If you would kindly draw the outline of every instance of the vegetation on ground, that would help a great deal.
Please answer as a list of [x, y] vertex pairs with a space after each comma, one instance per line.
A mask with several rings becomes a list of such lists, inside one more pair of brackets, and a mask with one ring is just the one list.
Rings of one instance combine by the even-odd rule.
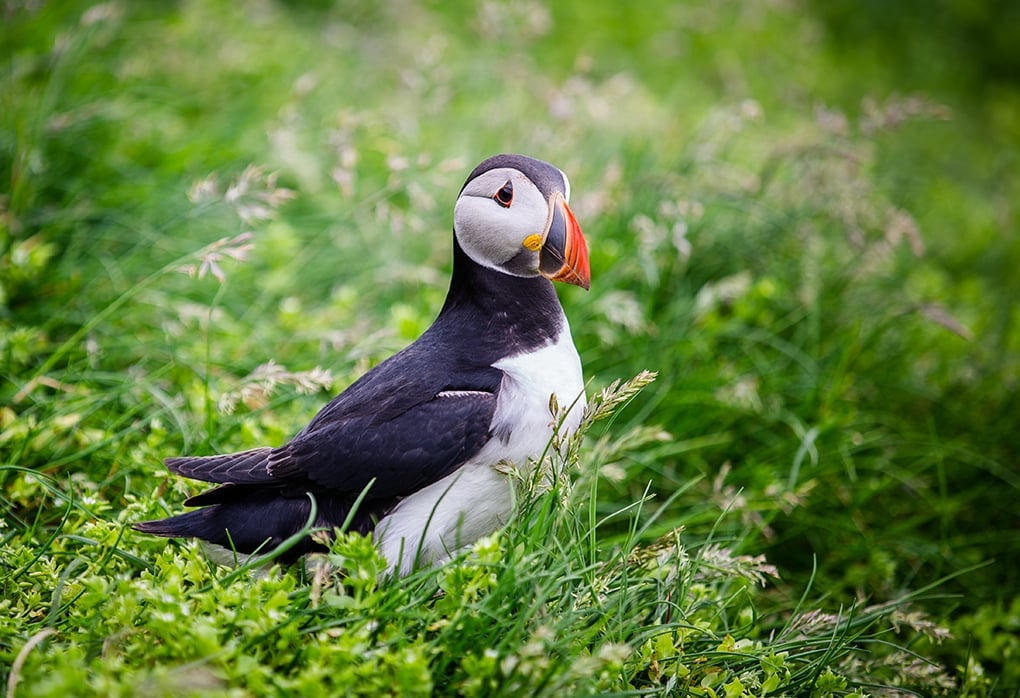
[[[1007, 2], [866, 3], [556, 2], [183, 2], [5, 3], [0, 39], [0, 680], [7, 696], [390, 694], [791, 696], [1010, 695], [1020, 690], [1020, 397], [1019, 89], [1015, 11]], [[488, 154], [519, 150], [559, 165], [572, 179], [572, 206], [591, 244], [592, 291], [559, 288], [591, 385], [584, 435], [552, 450], [533, 478], [517, 477], [518, 516], [446, 566], [381, 584], [382, 563], [370, 539], [346, 533], [309, 566], [218, 568], [195, 543], [143, 537], [128, 524], [177, 512], [196, 487], [165, 472], [163, 458], [278, 444], [296, 432], [329, 397], [427, 328], [447, 292], [453, 200], [468, 170]]]

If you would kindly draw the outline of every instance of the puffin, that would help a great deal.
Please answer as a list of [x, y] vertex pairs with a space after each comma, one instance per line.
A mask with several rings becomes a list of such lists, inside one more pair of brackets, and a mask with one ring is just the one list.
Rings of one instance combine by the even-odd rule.
[[[174, 474], [215, 485], [183, 502], [197, 509], [163, 519], [135, 523], [132, 528], [150, 535], [204, 540], [213, 560], [229, 564], [268, 553], [307, 527], [331, 533], [340, 527], [372, 536], [392, 576], [404, 576], [419, 568], [439, 565], [467, 546], [505, 525], [513, 511], [513, 489], [507, 465], [526, 472], [550, 450], [554, 435], [567, 436], [578, 429], [586, 403], [582, 366], [552, 281], [590, 288], [588, 243], [568, 203], [571, 183], [561, 170], [546, 162], [519, 154], [500, 154], [484, 160], [468, 175], [454, 206], [452, 273], [447, 297], [433, 323], [417, 340], [368, 371], [330, 401], [286, 444], [226, 454], [167, 458], [164, 465]], [[275, 557], [285, 565], [325, 548], [322, 536], [308, 535]]]

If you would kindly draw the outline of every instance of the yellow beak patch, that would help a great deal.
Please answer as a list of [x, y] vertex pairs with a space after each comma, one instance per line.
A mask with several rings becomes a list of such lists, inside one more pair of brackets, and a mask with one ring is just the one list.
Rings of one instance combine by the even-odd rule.
[[522, 244], [526, 248], [533, 251], [538, 251], [542, 245], [542, 236], [539, 234], [531, 234], [524, 239]]

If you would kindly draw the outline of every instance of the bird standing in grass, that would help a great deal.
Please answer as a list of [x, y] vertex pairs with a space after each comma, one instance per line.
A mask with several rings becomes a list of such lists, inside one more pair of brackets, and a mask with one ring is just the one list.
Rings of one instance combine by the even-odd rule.
[[[554, 428], [550, 400], [568, 409], [558, 427], [563, 435], [579, 427], [585, 400], [580, 361], [551, 279], [589, 288], [590, 274], [587, 245], [580, 227], [567, 204], [570, 188], [566, 175], [553, 165], [526, 156], [502, 154], [483, 161], [468, 176], [454, 208], [453, 271], [448, 295], [437, 318], [418, 340], [371, 370], [332, 400], [289, 443], [231, 454], [167, 459], [166, 465], [173, 473], [219, 485], [184, 502], [199, 509], [165, 519], [134, 524], [137, 530], [161, 536], [199, 538], [234, 555], [268, 552], [306, 526], [315, 501], [314, 525], [330, 531], [349, 520], [350, 530], [373, 533], [392, 573], [406, 574], [418, 566], [436, 564], [505, 523], [512, 508], [511, 482], [498, 466], [508, 461], [522, 468], [547, 450]], [[290, 560], [321, 547], [309, 536], [286, 552]]]

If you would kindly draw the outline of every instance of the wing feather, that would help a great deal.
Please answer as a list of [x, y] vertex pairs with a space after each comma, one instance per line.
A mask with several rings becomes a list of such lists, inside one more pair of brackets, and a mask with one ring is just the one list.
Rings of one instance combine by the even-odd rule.
[[166, 459], [164, 463], [170, 471], [192, 479], [217, 483], [250, 484], [260, 484], [273, 481], [268, 471], [270, 455], [273, 449], [265, 447], [236, 453], [196, 457], [176, 457]]

